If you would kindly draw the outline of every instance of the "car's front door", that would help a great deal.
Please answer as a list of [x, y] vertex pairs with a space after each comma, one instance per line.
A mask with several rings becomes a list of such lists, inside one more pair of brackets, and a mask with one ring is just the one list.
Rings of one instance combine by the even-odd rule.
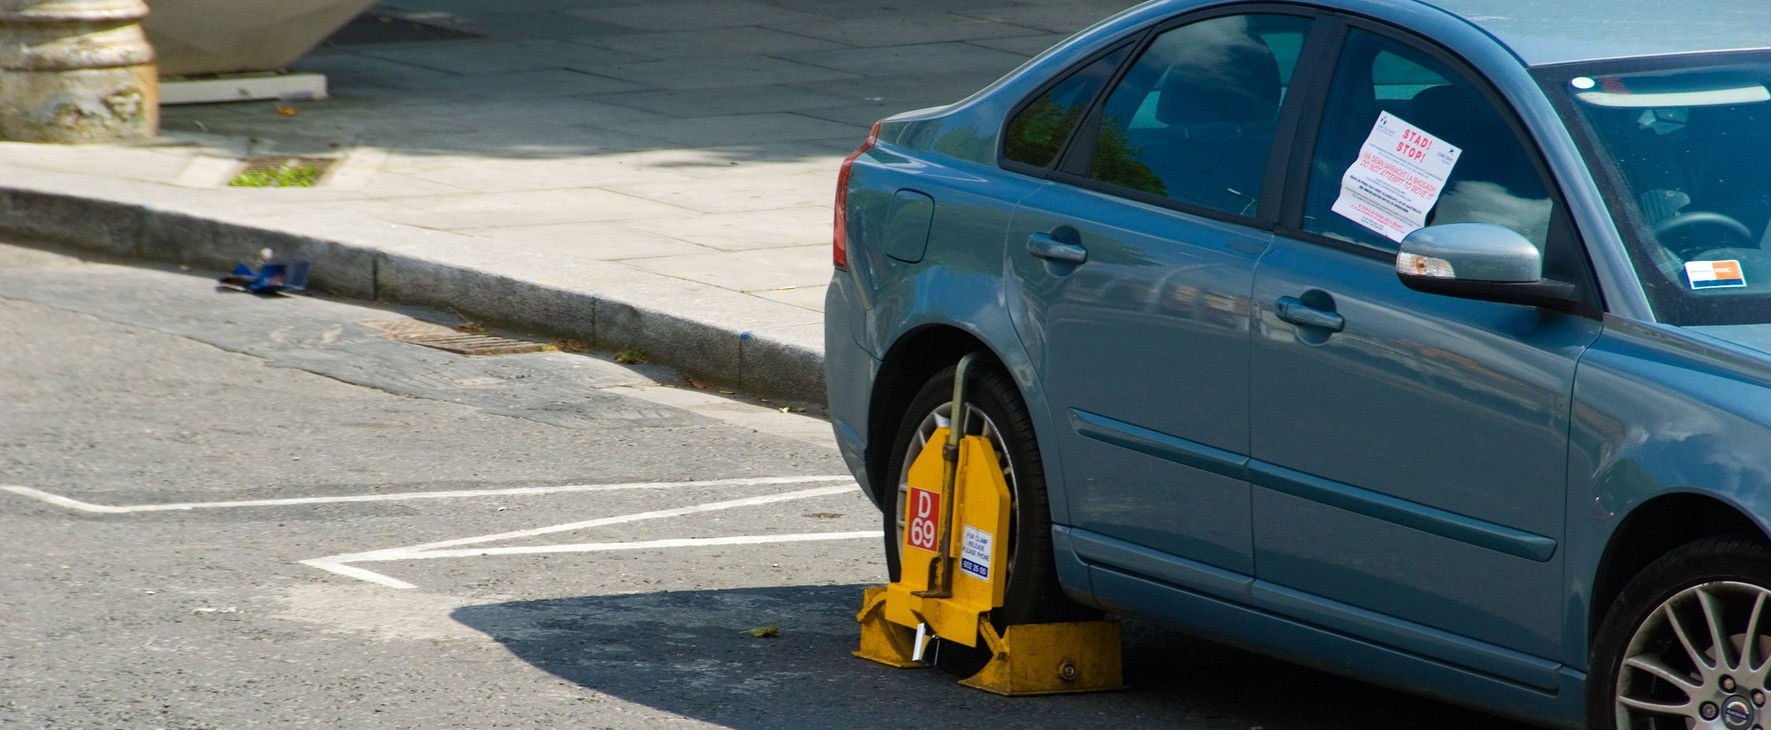
[[[1398, 238], [1412, 226], [1363, 214], [1360, 196], [1422, 197], [1427, 223], [1486, 222], [1510, 226], [1545, 250], [1547, 273], [1592, 290], [1576, 237], [1529, 138], [1496, 95], [1448, 56], [1375, 27], [1349, 29], [1325, 94], [1317, 135], [1299, 145], [1295, 179], [1306, 182], [1258, 268], [1253, 298], [1257, 321], [1251, 356], [1251, 467], [1257, 572], [1254, 601], [1271, 609], [1527, 683], [1552, 687], [1561, 645], [1566, 451], [1572, 380], [1578, 359], [1601, 328], [1593, 316], [1424, 294], [1405, 288], [1393, 270]], [[1364, 187], [1347, 171], [1357, 165], [1396, 172], [1391, 184]], [[1436, 190], [1414, 184], [1433, 177], [1432, 162], [1410, 163], [1412, 148], [1451, 166]]]
[[1220, 14], [1157, 31], [1098, 104], [1072, 142], [1060, 172], [1020, 206], [1009, 229], [1010, 304], [1049, 404], [1048, 464], [1061, 464], [1063, 489], [1054, 495], [1054, 510], [1082, 556], [1095, 562], [1136, 565], [1141, 573], [1190, 585], [1188, 565], [1250, 576], [1253, 571], [1248, 482], [1240, 472], [1247, 453], [1249, 300], [1254, 264], [1271, 240], [1260, 216], [1278, 214], [1262, 193], [1291, 73], [1313, 21], [1304, 14]]

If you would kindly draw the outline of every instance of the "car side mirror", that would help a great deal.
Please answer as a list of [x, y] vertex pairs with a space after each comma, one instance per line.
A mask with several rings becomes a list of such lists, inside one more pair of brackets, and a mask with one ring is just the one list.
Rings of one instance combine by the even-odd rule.
[[1576, 286], [1543, 277], [1542, 253], [1533, 243], [1512, 229], [1489, 223], [1451, 223], [1420, 228], [1405, 237], [1396, 258], [1396, 270], [1403, 284], [1417, 291], [1461, 298], [1562, 309], [1581, 307]]

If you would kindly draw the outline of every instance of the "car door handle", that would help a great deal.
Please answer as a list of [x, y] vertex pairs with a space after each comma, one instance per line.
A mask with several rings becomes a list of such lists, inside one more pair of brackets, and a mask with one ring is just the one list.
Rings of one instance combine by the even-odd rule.
[[1309, 327], [1334, 332], [1341, 332], [1345, 326], [1344, 318], [1340, 314], [1311, 307], [1298, 298], [1286, 296], [1275, 300], [1274, 309], [1276, 316], [1282, 320], [1301, 327]]
[[1027, 249], [1030, 254], [1036, 257], [1056, 262], [1078, 265], [1087, 262], [1087, 250], [1079, 244], [1060, 241], [1049, 234], [1041, 233], [1033, 233], [1028, 237]]

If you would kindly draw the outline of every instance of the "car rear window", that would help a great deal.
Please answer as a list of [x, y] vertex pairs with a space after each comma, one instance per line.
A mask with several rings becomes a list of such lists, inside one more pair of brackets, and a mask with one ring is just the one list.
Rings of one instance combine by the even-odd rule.
[[1102, 86], [1128, 53], [1128, 47], [1122, 47], [1077, 70], [1058, 83], [1049, 87], [1021, 109], [1006, 127], [1003, 152], [1007, 159], [1036, 167], [1048, 167], [1054, 162], [1059, 151]]
[[1252, 216], [1256, 209], [1281, 106], [1303, 41], [1311, 26], [1310, 18], [1286, 15], [1234, 15], [1207, 19], [1170, 30], [1157, 37], [1108, 96], [1094, 144], [1089, 176], [1103, 183], [1235, 215]]

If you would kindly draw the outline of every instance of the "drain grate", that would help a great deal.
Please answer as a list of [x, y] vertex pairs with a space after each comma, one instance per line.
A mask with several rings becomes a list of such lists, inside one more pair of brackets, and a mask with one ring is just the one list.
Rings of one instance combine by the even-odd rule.
[[553, 345], [486, 334], [459, 332], [444, 326], [416, 320], [375, 320], [359, 322], [360, 326], [379, 331], [391, 339], [464, 355], [483, 356], [553, 351], [557, 349]]

